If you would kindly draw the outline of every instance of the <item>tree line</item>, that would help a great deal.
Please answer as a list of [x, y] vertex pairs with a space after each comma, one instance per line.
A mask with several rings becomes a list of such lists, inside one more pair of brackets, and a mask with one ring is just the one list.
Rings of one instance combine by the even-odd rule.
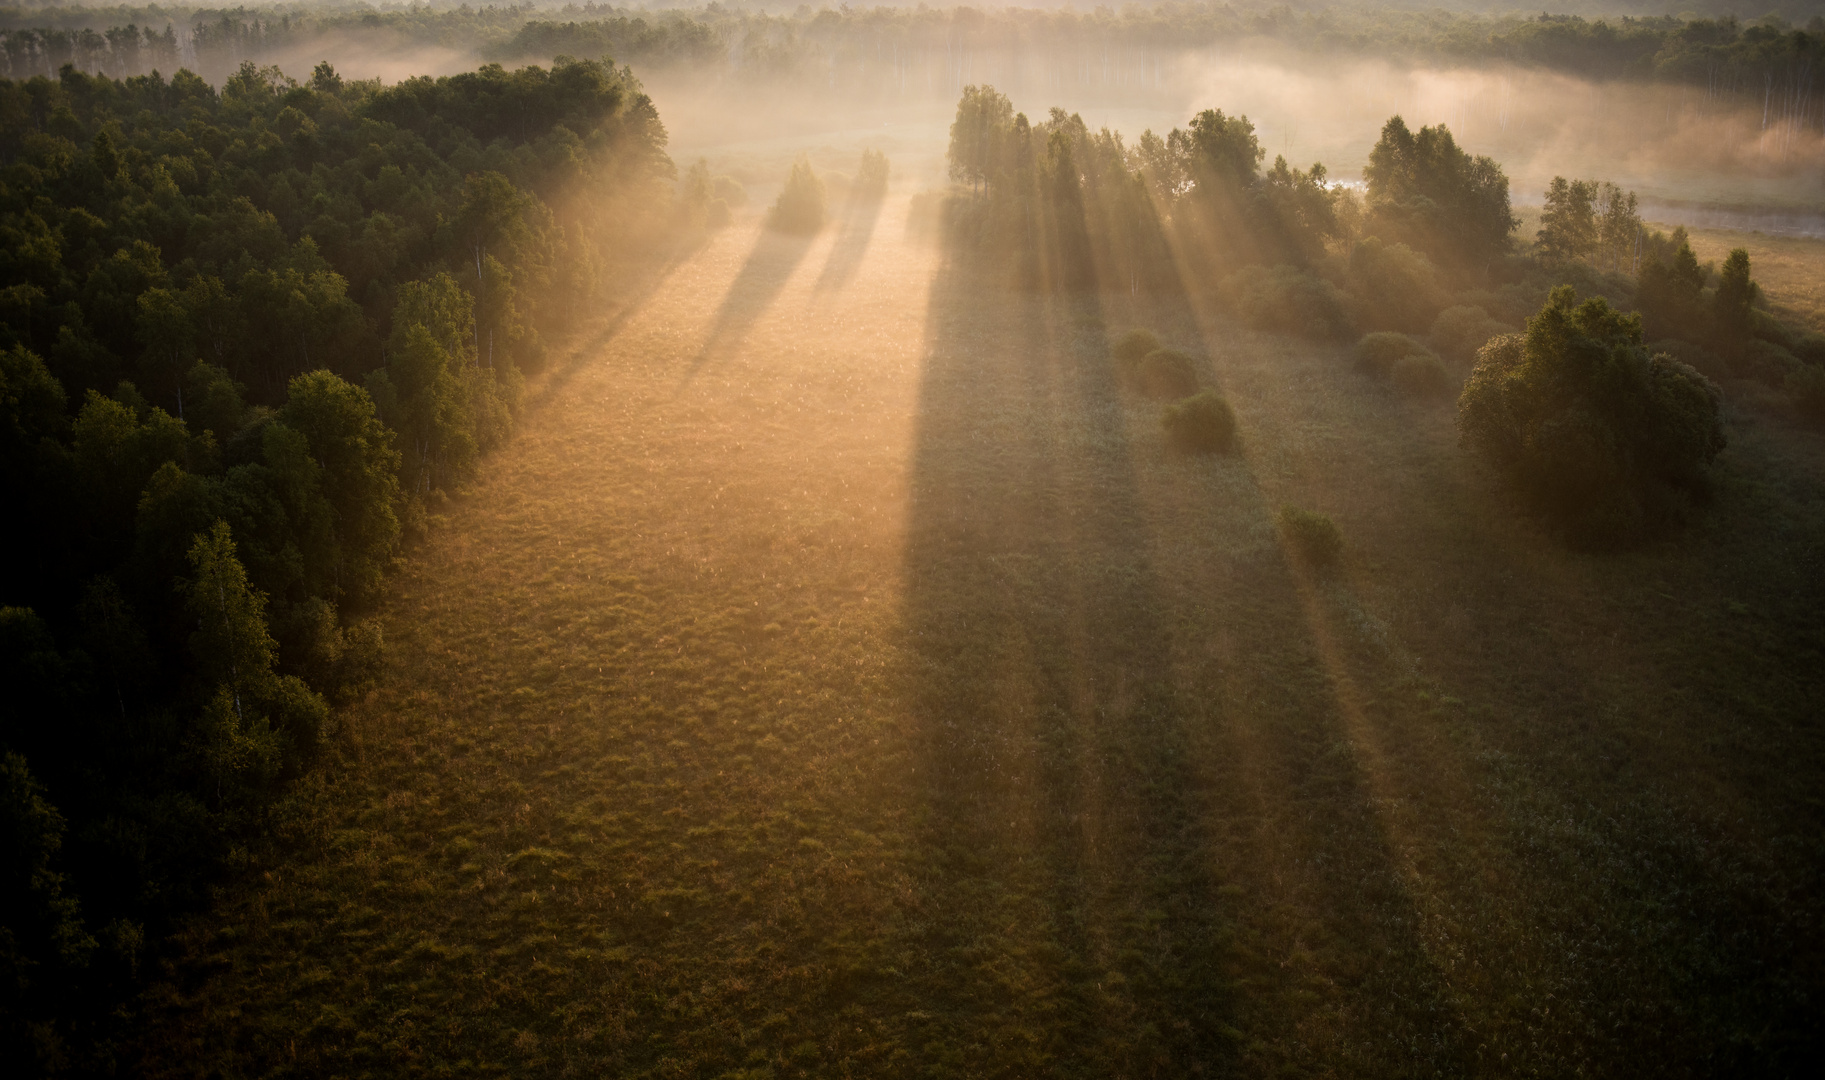
[[1630, 543], [1674, 523], [1702, 502], [1707, 465], [1724, 447], [1718, 383], [1751, 378], [1785, 391], [1796, 412], [1825, 420], [1825, 336], [1784, 324], [1763, 305], [1746, 250], [1734, 250], [1721, 268], [1699, 265], [1683, 228], [1667, 235], [1643, 226], [1635, 194], [1604, 181], [1554, 178], [1532, 243], [1517, 238], [1508, 177], [1498, 162], [1463, 150], [1444, 124], [1412, 130], [1399, 115], [1387, 120], [1369, 154], [1361, 189], [1331, 183], [1321, 162], [1302, 169], [1267, 155], [1247, 117], [1208, 108], [1163, 136], [1148, 130], [1132, 141], [1058, 109], [1033, 122], [992, 86], [969, 86], [958, 101], [947, 154], [955, 193], [942, 207], [950, 240], [1001, 262], [1013, 288], [1130, 293], [1154, 304], [1198, 297], [1249, 327], [1334, 342], [1356, 339], [1356, 367], [1408, 394], [1442, 399], [1463, 385], [1465, 440], [1579, 543]]
[[802, 7], [791, 13], [715, 5], [635, 12], [593, 2], [544, 12], [527, 5], [376, 10], [365, 5], [215, 9], [45, 7], [0, 19], [0, 63], [13, 78], [52, 73], [64, 62], [121, 76], [184, 63], [214, 81], [246, 59], [263, 60], [281, 49], [305, 48], [333, 34], [473, 51], [480, 59], [503, 61], [612, 54], [650, 70], [679, 63], [740, 78], [790, 78], [869, 95], [948, 94], [987, 75], [1015, 89], [1071, 83], [1112, 87], [1147, 84], [1182, 51], [1247, 40], [1276, 42], [1296, 49], [1438, 63], [1510, 63], [1599, 80], [1651, 80], [1700, 88], [1710, 97], [1765, 107], [1771, 118], [1799, 129], [1825, 131], [1825, 89], [1814, 76], [1825, 56], [1825, 19], [1815, 15], [1801, 28], [1775, 16], [1748, 24], [1721, 9], [1712, 17], [1483, 14], [1463, 11], [1331, 7], [1297, 11], [1285, 6], [1173, 2], [1082, 10], [1068, 8]]
[[669, 221], [671, 166], [657, 114], [628, 71], [590, 60], [382, 84], [344, 80], [325, 62], [304, 83], [246, 61], [218, 91], [189, 70], [116, 79], [64, 67], [56, 76], [0, 82], [0, 496], [16, 519], [0, 541], [0, 669], [7, 687], [0, 757], [0, 1055], [52, 1068], [109, 1069], [113, 1016], [170, 917], [196, 903], [212, 874], [255, 858], [284, 816], [282, 794], [318, 752], [336, 701], [361, 692], [376, 670], [380, 631], [363, 616], [390, 570], [438, 504], [513, 427], [525, 377], [544, 364], [544, 336], [586, 312], [601, 283]]

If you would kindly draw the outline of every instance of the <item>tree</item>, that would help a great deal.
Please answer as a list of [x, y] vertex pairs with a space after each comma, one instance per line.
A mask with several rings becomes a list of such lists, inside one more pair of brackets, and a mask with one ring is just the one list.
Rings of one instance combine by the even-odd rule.
[[947, 155], [951, 180], [971, 185], [972, 193], [987, 194], [997, 171], [1002, 149], [1013, 122], [1014, 111], [1010, 101], [992, 87], [971, 85], [964, 88], [951, 129]]
[[1650, 356], [1642, 346], [1641, 318], [1613, 310], [1601, 297], [1579, 302], [1571, 286], [1560, 286], [1528, 324], [1526, 335], [1503, 335], [1484, 346], [1458, 403], [1461, 443], [1489, 463], [1514, 488], [1583, 543], [1624, 543], [1675, 519], [1689, 496], [1704, 489], [1704, 470], [1725, 446], [1718, 389], [1695, 370], [1666, 356]]
[[1636, 193], [1606, 181], [1601, 184], [1597, 201], [1598, 213], [1598, 245], [1608, 269], [1621, 270], [1626, 264], [1631, 271], [1636, 270], [1635, 251], [1642, 228]]
[[1519, 221], [1511, 211], [1508, 179], [1498, 163], [1486, 156], [1473, 157], [1458, 147], [1448, 128], [1441, 124], [1412, 133], [1398, 115], [1387, 122], [1365, 168], [1371, 225], [1385, 240], [1402, 240], [1438, 259], [1460, 263], [1480, 263], [1509, 251], [1510, 235]]
[[295, 377], [278, 419], [304, 436], [314, 459], [322, 465], [322, 489], [332, 511], [335, 538], [333, 595], [362, 600], [374, 594], [398, 544], [400, 525], [395, 508], [400, 495], [397, 479], [401, 461], [392, 432], [381, 423], [369, 393], [329, 372], [320, 370]]
[[823, 183], [813, 171], [807, 158], [801, 154], [791, 167], [786, 183], [768, 216], [769, 225], [782, 231], [802, 233], [814, 232], [824, 224], [826, 209], [826, 195]]
[[1750, 277], [1750, 258], [1746, 249], [1738, 248], [1731, 251], [1719, 273], [1719, 279], [1712, 305], [1714, 323], [1720, 344], [1728, 346], [1737, 345], [1747, 341], [1754, 325], [1753, 306], [1760, 295], [1759, 287]]
[[1541, 230], [1537, 234], [1536, 246], [1544, 257], [1565, 260], [1585, 259], [1597, 249], [1599, 235], [1596, 211], [1597, 185], [1593, 182], [1576, 180], [1568, 181], [1563, 177], [1555, 177], [1546, 191]]
[[1207, 109], [1195, 115], [1186, 131], [1174, 130], [1167, 140], [1183, 157], [1194, 188], [1208, 195], [1245, 189], [1254, 183], [1258, 167], [1266, 154], [1256, 138], [1254, 125], [1244, 116], [1226, 117], [1221, 110]]

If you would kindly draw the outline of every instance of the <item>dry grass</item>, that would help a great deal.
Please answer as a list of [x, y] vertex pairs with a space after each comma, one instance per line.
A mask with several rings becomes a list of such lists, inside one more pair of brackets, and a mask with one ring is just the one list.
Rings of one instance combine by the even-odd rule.
[[[908, 243], [898, 200], [868, 230], [801, 241], [741, 229], [721, 235], [582, 351], [392, 592], [385, 685], [345, 717], [339, 760], [292, 807], [292, 852], [265, 877], [228, 887], [147, 1002], [149, 1075], [1138, 1075], [1697, 1074], [1816, 1052], [1821, 838], [1824, 467], [1818, 438], [1740, 414], [1714, 507], [1685, 535], [1631, 556], [1571, 554], [1513, 515], [1456, 449], [1449, 406], [1412, 402], [1353, 372], [1344, 353], [1235, 331], [1181, 303], [1119, 309], [1004, 291], [967, 258]], [[1105, 336], [1139, 322], [1204, 349], [1239, 421], [1241, 454], [1199, 459], [1166, 453], [1154, 404], [1117, 396]], [[1273, 523], [1281, 504], [1325, 512], [1343, 529], [1342, 565], [1319, 579], [1285, 558]]]

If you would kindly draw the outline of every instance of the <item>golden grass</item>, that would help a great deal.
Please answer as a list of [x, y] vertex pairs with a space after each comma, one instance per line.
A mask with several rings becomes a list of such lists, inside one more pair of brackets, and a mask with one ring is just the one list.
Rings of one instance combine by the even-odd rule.
[[[288, 808], [290, 853], [263, 877], [227, 886], [146, 1001], [149, 1075], [1032, 1075], [1680, 1073], [1801, 1053], [1815, 1037], [1819, 963], [1822, 586], [1813, 563], [1825, 523], [1825, 467], [1817, 437], [1739, 414], [1714, 507], [1687, 534], [1626, 557], [1571, 554], [1513, 515], [1455, 447], [1450, 407], [1415, 404], [1354, 373], [1342, 353], [1241, 332], [1172, 297], [1122, 307], [1006, 291], [969, 256], [910, 243], [896, 199], [859, 244], [857, 220], [808, 242], [732, 229], [676, 269], [554, 378], [526, 423], [395, 586], [383, 613], [391, 645], [382, 689], [344, 716], [336, 760]], [[1206, 459], [1167, 454], [1155, 406], [1117, 396], [1104, 349], [1114, 330], [1141, 323], [1200, 355], [1238, 412], [1242, 453]], [[1347, 543], [1335, 574], [1310, 574], [1284, 557], [1272, 521], [1282, 503], [1329, 513]]]

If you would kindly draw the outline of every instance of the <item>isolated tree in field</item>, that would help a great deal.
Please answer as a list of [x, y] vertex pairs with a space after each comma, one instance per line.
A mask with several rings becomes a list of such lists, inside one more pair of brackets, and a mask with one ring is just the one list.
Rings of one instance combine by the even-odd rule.
[[1509, 250], [1511, 233], [1518, 222], [1511, 210], [1508, 179], [1499, 164], [1487, 156], [1473, 157], [1458, 147], [1449, 129], [1442, 124], [1413, 133], [1398, 115], [1387, 122], [1364, 170], [1368, 189], [1369, 229], [1389, 240], [1402, 240], [1436, 258], [1477, 264]]
[[1571, 286], [1561, 286], [1529, 324], [1525, 335], [1504, 335], [1485, 345], [1459, 400], [1459, 428], [1463, 445], [1486, 460], [1521, 494], [1584, 542], [1622, 543], [1676, 517], [1688, 495], [1703, 489], [1705, 468], [1725, 446], [1718, 390], [1697, 371], [1664, 355], [1651, 357], [1643, 347], [1640, 316], [1615, 311], [1600, 297], [1579, 303]]
[[1536, 245], [1542, 255], [1552, 259], [1576, 260], [1588, 257], [1597, 249], [1599, 238], [1599, 225], [1596, 206], [1599, 186], [1594, 182], [1555, 177], [1546, 191], [1540, 229], [1537, 234]]
[[792, 165], [785, 185], [769, 214], [769, 225], [782, 231], [798, 233], [813, 233], [823, 226], [826, 217], [827, 199], [824, 184], [816, 175], [806, 157], [801, 155]]
[[948, 152], [949, 174], [953, 181], [970, 184], [973, 193], [987, 194], [1009, 131], [1013, 123], [1014, 112], [1010, 100], [991, 87], [970, 85], [964, 88], [951, 129]]

